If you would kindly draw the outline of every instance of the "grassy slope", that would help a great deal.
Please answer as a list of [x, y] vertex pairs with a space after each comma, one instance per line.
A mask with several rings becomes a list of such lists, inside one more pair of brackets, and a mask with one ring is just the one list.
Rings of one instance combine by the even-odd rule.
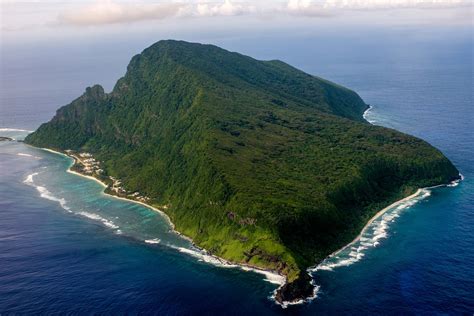
[[295, 69], [279, 61], [262, 62], [212, 46], [163, 40], [132, 59], [124, 78], [120, 79], [111, 94], [105, 94], [100, 86], [89, 88], [84, 95], [68, 106], [61, 108], [51, 122], [43, 125], [25, 141], [34, 145], [60, 149], [77, 149], [91, 151], [104, 162], [108, 173], [123, 179], [127, 188], [153, 197], [154, 203], [172, 205], [167, 211], [179, 230], [193, 238], [197, 244], [224, 258], [281, 271], [292, 281], [298, 278], [305, 269], [353, 238], [369, 218], [379, 209], [420, 187], [447, 182], [458, 175], [456, 168], [437, 150], [422, 140], [388, 129], [369, 125], [361, 118], [366, 105], [354, 92]]

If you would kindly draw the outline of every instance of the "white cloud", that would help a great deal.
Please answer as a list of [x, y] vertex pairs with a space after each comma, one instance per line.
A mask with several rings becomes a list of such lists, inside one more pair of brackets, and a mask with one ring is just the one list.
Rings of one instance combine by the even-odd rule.
[[286, 6], [283, 11], [292, 15], [301, 15], [315, 17], [329, 16], [335, 14], [327, 9], [325, 5], [324, 1], [320, 1], [302, 0], [289, 0]]
[[222, 3], [198, 3], [195, 9], [195, 15], [202, 16], [231, 16], [247, 14], [255, 13], [256, 9], [254, 6], [248, 3], [234, 3], [229, 0], [226, 0]]
[[[474, 8], [472, 0], [287, 0], [285, 5], [280, 7], [278, 14], [286, 14], [295, 17], [331, 17], [344, 16], [346, 24], [350, 18], [365, 18], [367, 21], [384, 19], [384, 17], [393, 22], [398, 19], [401, 23], [407, 22], [408, 20], [412, 23], [424, 23], [429, 20], [434, 22], [445, 23], [450, 20], [455, 23], [466, 23], [473, 18], [466, 19], [466, 12], [474, 12]], [[381, 11], [385, 11], [385, 15], [381, 14]]]
[[464, 6], [472, 4], [471, 0], [328, 0], [324, 1], [324, 8], [353, 9], [386, 9], [409, 8], [443, 8], [457, 6]]
[[287, 8], [290, 10], [301, 10], [309, 8], [312, 4], [312, 1], [310, 0], [289, 0], [287, 4]]
[[441, 9], [465, 7], [472, 6], [472, 0], [288, 0], [286, 7], [287, 12], [293, 15], [316, 16], [337, 15], [337, 14], [345, 11], [356, 10], [369, 12], [376, 10], [420, 9]]
[[146, 20], [156, 20], [176, 16], [184, 6], [183, 4], [175, 3], [151, 4], [144, 3], [138, 4], [127, 4], [115, 2], [111, 0], [101, 0], [91, 5], [69, 10], [59, 14], [58, 19], [60, 23], [78, 25], [93, 25], [136, 22]]
[[[258, 18], [269, 18], [286, 17], [295, 19], [299, 17], [313, 18], [333, 16], [344, 16], [345, 22], [350, 18], [364, 18], [368, 21], [384, 18], [378, 12], [382, 10], [390, 12], [396, 11], [401, 20], [408, 16], [415, 21], [419, 18], [430, 17], [435, 22], [440, 16], [444, 21], [448, 19], [454, 19], [462, 13], [473, 9], [471, 0], [260, 0], [256, 1], [244, 0], [83, 0], [79, 1], [39, 0], [0, 0], [1, 9], [3, 18], [2, 29], [21, 29], [29, 25], [55, 25], [96, 26], [101, 25], [134, 23], [143, 21], [171, 19], [178, 20], [188, 18], [211, 19], [215, 17], [248, 16]], [[432, 14], [436, 10], [436, 17]], [[425, 14], [421, 12], [431, 12]]]
[[126, 23], [149, 20], [157, 20], [174, 17], [201, 17], [224, 16], [234, 16], [254, 13], [257, 8], [250, 3], [242, 2], [236, 2], [228, 0], [217, 2], [180, 2], [176, 1], [156, 3], [150, 3], [142, 2], [138, 3], [122, 2], [111, 0], [100, 0], [95, 3], [70, 9], [59, 14], [58, 19], [61, 24], [84, 25], [98, 25], [103, 24]]

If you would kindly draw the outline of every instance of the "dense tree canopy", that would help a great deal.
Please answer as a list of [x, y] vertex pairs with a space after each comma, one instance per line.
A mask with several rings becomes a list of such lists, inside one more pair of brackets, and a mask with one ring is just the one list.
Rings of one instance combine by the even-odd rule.
[[[119, 80], [111, 93], [106, 94], [101, 86], [89, 87], [82, 96], [58, 110], [55, 117], [26, 138], [26, 142], [36, 146], [92, 152], [102, 162], [107, 173], [122, 180], [127, 190], [141, 192], [152, 198], [152, 205], [170, 205], [166, 211], [181, 232], [193, 238], [197, 244], [226, 259], [275, 270], [287, 275], [289, 283], [301, 288], [303, 271], [352, 239], [378, 210], [421, 187], [448, 182], [458, 176], [458, 171], [443, 154], [422, 140], [387, 128], [372, 126], [363, 120], [362, 115], [367, 106], [355, 92], [298, 70], [280, 61], [260, 61], [213, 46], [176, 41], [160, 41], [133, 58], [124, 77]], [[285, 298], [296, 298], [303, 292], [288, 288]]]

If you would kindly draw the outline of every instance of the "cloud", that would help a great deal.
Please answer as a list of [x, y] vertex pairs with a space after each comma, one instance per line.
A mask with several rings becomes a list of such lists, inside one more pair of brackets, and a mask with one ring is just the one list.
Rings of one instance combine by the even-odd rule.
[[330, 8], [357, 9], [388, 9], [411, 8], [441, 8], [461, 6], [470, 5], [472, 0], [359, 0], [355, 1], [339, 0], [326, 0], [325, 3], [325, 7]]
[[111, 0], [102, 0], [94, 4], [75, 9], [71, 9], [60, 14], [58, 18], [59, 22], [63, 24], [82, 25], [97, 25], [106, 24], [127, 23], [148, 20], [159, 20], [175, 16], [183, 9], [184, 5], [179, 3], [149, 4], [127, 4], [114, 2]]
[[292, 15], [302, 15], [310, 17], [321, 17], [334, 15], [334, 13], [327, 9], [325, 5], [324, 1], [320, 1], [314, 2], [310, 0], [289, 0], [286, 6], [283, 11]]
[[[61, 12], [57, 17], [57, 21], [62, 25], [74, 25], [79, 26], [130, 23], [143, 21], [168, 19], [227, 17], [233, 16], [276, 17], [302, 17], [313, 18], [343, 15], [348, 16], [347, 12], [354, 11], [350, 16], [357, 16], [359, 10], [366, 12], [385, 10], [428, 9], [441, 9], [465, 7], [471, 5], [471, 0], [283, 0], [279, 1], [267, 0], [262, 0], [250, 2], [235, 0], [179, 0], [154, 2], [123, 0], [94, 0], [85, 5], [74, 2]], [[13, 4], [15, 0], [6, 0]]]
[[196, 7], [196, 13], [193, 15], [204, 16], [233, 16], [238, 15], [251, 14], [256, 12], [256, 7], [251, 4], [247, 3], [234, 3], [229, 0], [225, 0], [224, 3], [198, 3]]
[[201, 17], [224, 16], [232, 16], [250, 14], [257, 10], [252, 4], [240, 2], [238, 3], [227, 0], [220, 2], [200, 2], [196, 3], [190, 2], [170, 2], [157, 4], [149, 3], [127, 3], [110, 0], [100, 0], [92, 4], [86, 6], [68, 10], [59, 14], [58, 20], [61, 24], [80, 25], [96, 25], [107, 24], [128, 23], [149, 20], [158, 20], [175, 17]]
[[286, 6], [281, 11], [294, 16], [319, 17], [334, 16], [345, 14], [350, 11], [354, 11], [353, 16], [358, 15], [355, 11], [369, 13], [375, 11], [386, 11], [415, 10], [428, 9], [441, 11], [447, 9], [463, 9], [467, 7], [472, 7], [472, 0], [288, 0]]

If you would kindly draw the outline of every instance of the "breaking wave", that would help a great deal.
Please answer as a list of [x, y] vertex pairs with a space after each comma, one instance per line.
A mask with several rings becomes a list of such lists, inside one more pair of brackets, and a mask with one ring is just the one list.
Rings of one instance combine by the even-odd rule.
[[24, 183], [29, 185], [33, 185], [34, 187], [33, 178], [34, 176], [38, 175], [38, 172], [34, 172], [36, 173], [33, 173], [27, 176], [23, 182]]
[[97, 214], [83, 211], [78, 213], [77, 214], [93, 220], [101, 222], [103, 225], [109, 228], [113, 229], [117, 229], [120, 227], [114, 223], [114, 222], [103, 217]]
[[34, 156], [30, 154], [22, 153], [17, 153], [17, 156], [26, 157], [28, 157], [36, 159], [41, 159], [40, 157]]
[[375, 124], [377, 120], [371, 119], [372, 115], [371, 112], [373, 108], [370, 104], [369, 107], [364, 111], [363, 116], [364, 119], [371, 124]]
[[211, 264], [217, 266], [227, 268], [239, 268], [245, 271], [252, 271], [264, 275], [266, 281], [275, 284], [281, 285], [285, 283], [285, 277], [273, 272], [257, 269], [251, 267], [235, 264], [230, 263], [225, 260], [219, 258], [208, 254], [204, 251], [199, 249], [193, 249], [182, 247], [178, 247], [171, 245], [167, 245], [170, 247], [195, 258], [199, 261]]
[[0, 128], [0, 132], [32, 132], [34, 131], [22, 129], [10, 128]]
[[[40, 194], [41, 197], [52, 201], [58, 202], [62, 208], [71, 213], [73, 213], [69, 206], [64, 198], [59, 198], [53, 195], [48, 189], [43, 186], [37, 185], [34, 182], [34, 177], [38, 175], [38, 172], [34, 172], [26, 177], [23, 182], [28, 185], [35, 187]], [[82, 212], [74, 213], [82, 216], [94, 220], [101, 222], [105, 226], [112, 229], [115, 229], [118, 234], [121, 234], [121, 232], [118, 225], [117, 225], [112, 221], [102, 217], [100, 215], [83, 211]]]
[[311, 272], [315, 272], [319, 270], [323, 270], [330, 271], [338, 267], [347, 266], [359, 261], [364, 257], [367, 250], [376, 247], [380, 244], [380, 240], [388, 237], [388, 231], [391, 224], [399, 217], [402, 212], [411, 207], [418, 202], [430, 196], [432, 192], [428, 189], [420, 189], [416, 195], [408, 199], [401, 200], [388, 208], [383, 214], [377, 217], [369, 224], [365, 227], [357, 239], [337, 252], [328, 257], [321, 263], [311, 270]]
[[320, 291], [320, 286], [315, 284], [313, 279], [311, 283], [313, 286], [313, 294], [309, 297], [305, 299], [303, 299], [292, 301], [285, 301], [281, 303], [276, 300], [276, 294], [278, 290], [279, 289], [276, 289], [271, 297], [272, 301], [273, 300], [284, 309], [285, 309], [289, 306], [296, 305], [298, 305], [311, 302], [312, 301], [316, 298], [318, 297], [319, 289]]
[[62, 208], [69, 212], [71, 212], [70, 208], [68, 207], [65, 199], [56, 197], [46, 188], [42, 186], [34, 184], [34, 177], [40, 173], [36, 172], [27, 176], [23, 182], [28, 185], [35, 187], [40, 194], [41, 197], [52, 201], [58, 202]]
[[459, 174], [460, 178], [459, 180], [452, 181], [451, 183], [446, 186], [450, 187], [455, 187], [459, 185], [461, 181], [463, 181], [465, 179], [463, 175], [461, 173]]
[[160, 239], [156, 238], [152, 239], [145, 240], [144, 239], [145, 243], [152, 244], [158, 244], [162, 241]]

